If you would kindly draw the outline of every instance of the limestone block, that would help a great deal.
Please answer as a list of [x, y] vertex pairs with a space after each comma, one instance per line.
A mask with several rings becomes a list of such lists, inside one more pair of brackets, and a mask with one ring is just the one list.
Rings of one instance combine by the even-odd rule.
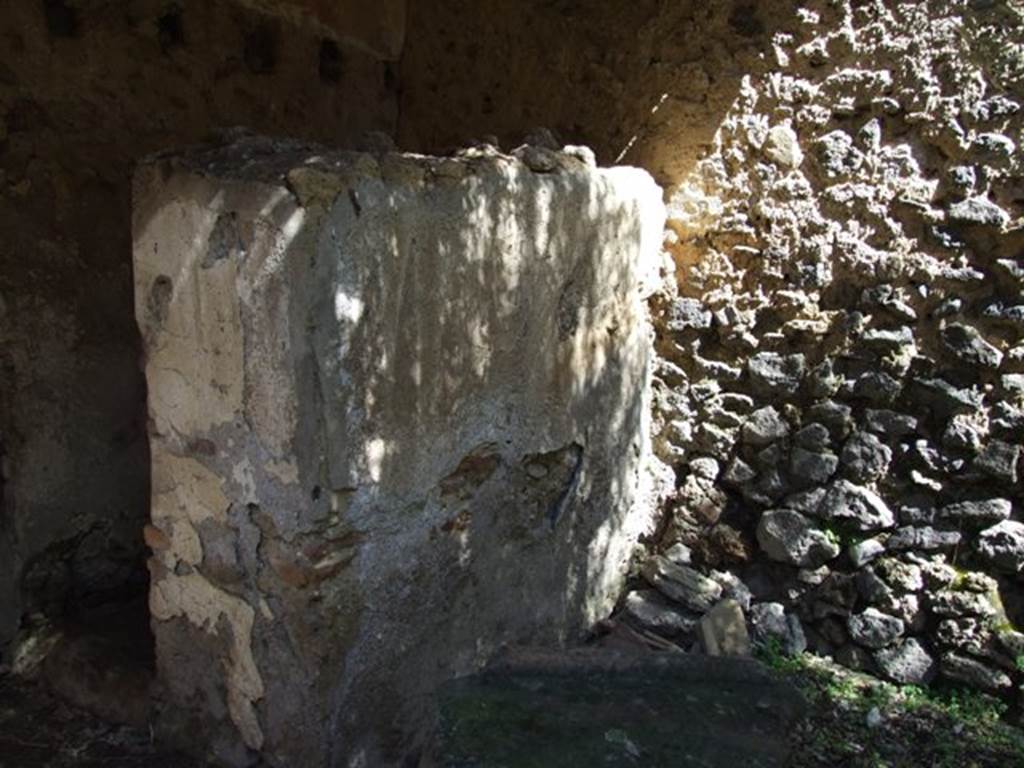
[[706, 653], [713, 656], [728, 655], [750, 655], [751, 646], [743, 610], [737, 601], [728, 598], [721, 601], [702, 618], [699, 624], [702, 642]]
[[648, 460], [650, 331], [641, 294], [656, 268], [664, 216], [660, 190], [643, 171], [593, 168], [564, 153], [550, 172], [536, 173], [511, 156], [470, 152], [450, 159], [329, 152], [285, 142], [249, 138], [232, 146], [148, 159], [138, 167], [134, 189], [135, 310], [145, 344], [152, 462], [151, 605], [161, 687], [161, 729], [194, 748], [201, 745], [223, 762], [248, 765], [259, 752], [272, 765], [393, 765], [416, 749], [430, 716], [430, 694], [441, 681], [479, 669], [505, 643], [555, 644], [575, 639], [614, 607], [636, 539], [654, 526], [643, 482]]

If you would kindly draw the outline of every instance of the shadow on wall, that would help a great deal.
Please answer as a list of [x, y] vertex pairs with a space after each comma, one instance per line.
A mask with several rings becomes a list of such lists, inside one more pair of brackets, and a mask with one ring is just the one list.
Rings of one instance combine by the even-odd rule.
[[6, 237], [0, 256], [0, 366], [5, 398], [0, 404], [0, 433], [7, 450], [6, 491], [0, 534], [0, 590], [12, 599], [0, 601], [0, 646], [11, 637], [22, 614], [42, 610], [54, 615], [91, 594], [116, 594], [124, 584], [142, 587], [140, 527], [147, 509], [148, 471], [142, 411], [145, 392], [138, 370], [139, 345], [130, 307], [128, 171], [135, 159], [156, 150], [199, 140], [214, 127], [245, 124], [259, 131], [350, 145], [369, 129], [394, 133], [401, 105], [403, 145], [433, 151], [493, 132], [510, 145], [536, 124], [549, 125], [568, 139], [592, 144], [604, 163], [621, 160], [646, 167], [664, 183], [675, 181], [709, 139], [744, 74], [760, 68], [773, 20], [786, 19], [791, 10], [748, 3], [564, 2], [457, 2], [413, 3], [402, 65], [373, 56], [355, 40], [338, 39], [251, 9], [258, 3], [139, 0], [116, 5], [48, 1], [15, 3], [0, 20], [0, 229]]
[[539, 0], [527, 4], [513, 0], [446, 0], [411, 4], [408, 36], [403, 56], [399, 139], [401, 146], [436, 152], [493, 135], [506, 147], [516, 146], [525, 132], [545, 125], [566, 141], [592, 146], [602, 164], [624, 163], [644, 167], [666, 188], [678, 184], [707, 150], [744, 77], [765, 72], [773, 56], [771, 36], [796, 21], [793, 3], [738, 0], [723, 2], [644, 0], [626, 3], [615, 0]]
[[[414, 752], [430, 714], [425, 698], [440, 680], [476, 669], [506, 643], [569, 641], [611, 607], [630, 548], [627, 529], [647, 418], [644, 380], [649, 349], [637, 285], [636, 247], [660, 239], [661, 221], [637, 208], [640, 198], [658, 205], [654, 187], [630, 170], [592, 176], [582, 164], [540, 175], [507, 158], [481, 157], [434, 161], [328, 155], [312, 161], [279, 145], [238, 165], [237, 149], [212, 152], [191, 171], [232, 182], [200, 182], [195, 175], [172, 172], [160, 206], [136, 212], [137, 255], [168, 222], [193, 221], [193, 235], [142, 266], [138, 274], [167, 297], [158, 310], [140, 309], [149, 360], [155, 467], [187, 457], [217, 476], [229, 508], [212, 510], [243, 553], [230, 574], [205, 558], [190, 564], [209, 587], [270, 611], [253, 613], [251, 650], [262, 693], [227, 708], [247, 745], [299, 765], [331, 755], [332, 766], [362, 754], [370, 764]], [[162, 395], [176, 344], [214, 378], [191, 377], [182, 404], [223, 400], [225, 420], [203, 423]], [[222, 371], [207, 365], [219, 347], [212, 298], [235, 302], [244, 356]], [[159, 657], [172, 660], [179, 642], [196, 647], [206, 633], [186, 610], [157, 625]], [[221, 677], [224, 649], [188, 675], [168, 667], [178, 706]], [[181, 553], [172, 546], [152, 567], [158, 591], [174, 592]], [[236, 167], [262, 168], [264, 193], [240, 194]], [[157, 507], [153, 521], [170, 535], [188, 520]], [[225, 252], [216, 233], [226, 221], [238, 224]], [[220, 551], [206, 529], [197, 527], [203, 553]], [[295, 460], [293, 479], [282, 481], [280, 463]], [[168, 726], [194, 738], [196, 722]], [[344, 168], [369, 165], [369, 171], [345, 179]], [[260, 545], [245, 552], [252, 529]], [[287, 173], [290, 194], [276, 180]]]
[[145, 589], [141, 528], [148, 514], [149, 472], [144, 416], [145, 388], [139, 368], [140, 345], [132, 313], [129, 176], [134, 160], [153, 151], [200, 140], [216, 128], [233, 125], [349, 143], [370, 129], [392, 132], [396, 113], [395, 64], [367, 53], [352, 40], [341, 40], [229, 2], [138, 0], [122, 3], [8, 2], [0, 16], [0, 354], [0, 438], [6, 450], [4, 503], [0, 515], [0, 649], [27, 615], [41, 612], [54, 617]]

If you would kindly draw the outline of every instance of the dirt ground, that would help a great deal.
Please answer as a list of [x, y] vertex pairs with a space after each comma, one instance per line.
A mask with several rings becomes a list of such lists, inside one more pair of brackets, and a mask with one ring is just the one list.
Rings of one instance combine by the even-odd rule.
[[55, 697], [41, 684], [6, 675], [0, 675], [0, 768], [151, 768], [199, 768], [203, 763], [158, 748], [153, 743], [148, 730], [110, 724], [65, 704]]

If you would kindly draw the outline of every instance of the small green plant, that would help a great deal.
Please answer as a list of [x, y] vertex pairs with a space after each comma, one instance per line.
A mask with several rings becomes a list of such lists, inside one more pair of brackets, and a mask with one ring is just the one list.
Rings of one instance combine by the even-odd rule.
[[1016, 657], [1015, 662], [1016, 667], [1019, 671], [1024, 672], [1024, 654], [1023, 654]]
[[860, 542], [863, 538], [863, 534], [851, 524], [842, 520], [829, 522], [823, 526], [823, 530], [828, 540], [841, 548], [841, 550], [846, 551], [853, 545]]
[[758, 645], [755, 649], [755, 656], [766, 665], [772, 669], [784, 673], [790, 673], [798, 671], [802, 667], [800, 657], [786, 654], [783, 643], [779, 637], [769, 637], [766, 641]]
[[843, 701], [856, 705], [862, 704], [865, 697], [863, 686], [859, 685], [853, 678], [844, 676], [834, 676], [828, 683], [826, 687], [826, 693], [831, 699]]
[[904, 685], [899, 690], [899, 695], [900, 703], [905, 710], [912, 711], [920, 709], [928, 705], [931, 701], [929, 691], [919, 686], [913, 685]]

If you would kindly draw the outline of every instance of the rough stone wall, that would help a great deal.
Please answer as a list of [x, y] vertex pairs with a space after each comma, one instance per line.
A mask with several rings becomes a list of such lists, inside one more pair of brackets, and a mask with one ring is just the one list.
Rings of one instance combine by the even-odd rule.
[[601, 165], [625, 163], [646, 168], [663, 187], [677, 184], [708, 148], [745, 75], [763, 71], [772, 30], [792, 16], [791, 2], [665, 0], [536, 0], [424, 0], [410, 4], [407, 42], [402, 56], [399, 143], [405, 149], [440, 152], [490, 137], [507, 149], [517, 146], [525, 134], [540, 126], [549, 128], [564, 141], [592, 146]]
[[136, 173], [134, 221], [136, 307], [146, 354], [153, 475], [151, 594], [163, 731], [194, 750], [207, 746], [225, 764], [250, 764], [257, 749], [271, 765], [396, 765], [416, 753], [434, 685], [489, 661], [504, 643], [556, 645], [581, 638], [617, 601], [639, 535], [652, 536], [654, 513], [642, 482], [649, 443], [651, 334], [643, 292], [654, 290], [664, 221], [661, 189], [638, 168], [593, 169], [590, 153], [525, 149], [518, 157], [474, 150], [454, 158], [346, 153], [251, 139], [226, 148], [151, 160]]
[[[393, 133], [397, 112], [397, 65], [387, 48], [400, 44], [402, 29], [392, 29], [389, 38], [358, 18], [367, 3], [333, 3], [337, 19], [354, 6], [353, 24], [335, 35], [321, 24], [306, 26], [231, 2], [136, 0], [128, 2], [20, 1], [5, 3], [0, 16], [0, 339], [0, 650], [26, 614], [41, 610], [52, 614], [145, 587], [141, 527], [148, 513], [148, 463], [139, 341], [132, 310], [129, 178], [134, 160], [155, 150], [196, 142], [216, 130], [236, 126], [353, 145], [369, 129]], [[391, 20], [404, 18], [404, 2], [374, 3]]]
[[667, 248], [675, 261], [677, 280], [658, 303], [660, 370], [657, 375], [658, 453], [677, 469], [679, 489], [655, 557], [643, 569], [649, 587], [629, 594], [624, 613], [640, 626], [681, 640], [692, 636], [696, 616], [725, 594], [746, 605], [756, 640], [774, 637], [792, 651], [804, 646], [900, 682], [926, 682], [936, 676], [1007, 694], [1021, 684], [1024, 616], [1024, 507], [1021, 495], [1021, 445], [1024, 441], [1024, 356], [1020, 219], [1024, 88], [1024, 20], [1012, 4], [998, 2], [804, 3], [785, 32], [774, 32], [770, 67], [748, 77], [719, 125], [712, 150], [670, 196]]
[[[713, 489], [711, 509], [724, 508], [692, 549], [703, 569], [728, 567], [743, 573], [760, 549], [755, 534], [761, 511], [778, 503], [724, 479], [734, 455], [787, 483], [798, 429], [836, 417], [827, 452], [836, 456], [838, 474], [848, 432], [870, 433], [870, 426], [892, 455], [876, 489], [899, 525], [903, 506], [945, 507], [961, 494], [989, 492], [1019, 517], [1018, 499], [1005, 475], [989, 486], [965, 481], [975, 468], [1005, 466], [1018, 441], [1019, 117], [1015, 32], [1020, 20], [1002, 2], [10, 2], [0, 15], [0, 647], [27, 611], [75, 601], [138, 580], [139, 529], [147, 507], [141, 352], [130, 308], [128, 169], [135, 157], [204, 137], [211, 128], [237, 124], [348, 145], [367, 129], [395, 131], [407, 149], [442, 150], [493, 134], [507, 148], [530, 129], [550, 125], [563, 138], [593, 145], [600, 160], [645, 166], [674, 196], [669, 247], [676, 259], [681, 299], [663, 302], [663, 454], [679, 470], [684, 495]], [[805, 374], [793, 395], [788, 384], [756, 383], [747, 368], [758, 351], [804, 355]], [[771, 403], [784, 420], [790, 436], [776, 452], [743, 442], [741, 423]], [[824, 650], [851, 646], [834, 625], [811, 615], [808, 634]], [[982, 565], [972, 548], [981, 538], [969, 525], [958, 547], [939, 552], [964, 569]], [[817, 603], [817, 587], [801, 583], [763, 597], [805, 607]], [[825, 447], [812, 429], [796, 448], [813, 453]], [[827, 358], [842, 382], [808, 373]], [[752, 363], [761, 379], [774, 380], [772, 357]], [[1012, 620], [1021, 612], [1002, 575], [1004, 602]], [[938, 623], [928, 610], [927, 628], [910, 633], [937, 638]], [[693, 537], [692, 523], [674, 524], [670, 537]], [[964, 327], [974, 328], [1003, 356], [996, 357]], [[824, 472], [833, 460], [811, 462], [799, 471]]]

